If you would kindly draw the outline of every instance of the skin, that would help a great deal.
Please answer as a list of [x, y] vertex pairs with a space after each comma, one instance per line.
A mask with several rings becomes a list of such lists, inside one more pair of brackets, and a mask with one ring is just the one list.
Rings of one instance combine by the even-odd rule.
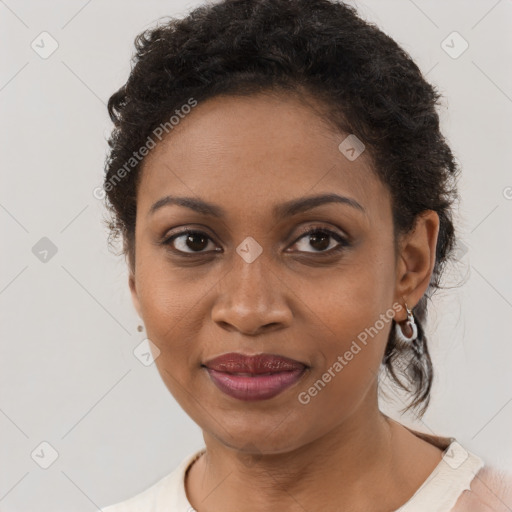
[[[389, 320], [364, 347], [306, 406], [299, 402], [298, 394], [309, 389], [365, 329], [373, 325], [395, 302], [413, 307], [426, 292], [434, 265], [439, 219], [434, 211], [423, 212], [413, 231], [401, 240], [398, 254], [394, 251], [390, 192], [373, 173], [368, 152], [349, 162], [337, 147], [347, 137], [322, 120], [318, 112], [296, 97], [260, 94], [246, 97], [220, 96], [201, 103], [145, 158], [137, 199], [135, 266], [130, 273], [129, 283], [134, 305], [145, 324], [149, 339], [159, 348], [156, 366], [168, 390], [202, 430], [207, 452], [193, 464], [186, 478], [186, 491], [191, 505], [200, 512], [332, 510], [335, 502], [352, 511], [390, 511], [406, 502], [440, 462], [442, 451], [414, 435], [403, 426], [385, 416], [378, 408], [378, 372], [392, 324]], [[310, 366], [299, 382], [271, 399], [248, 402], [226, 396], [212, 382], [201, 363], [227, 352], [281, 354]], [[364, 207], [364, 213], [346, 204], [329, 203], [281, 220], [273, 216], [273, 206], [293, 199], [332, 192], [355, 199]], [[153, 203], [167, 195], [200, 198], [227, 210], [221, 220], [175, 204], [148, 214]], [[334, 231], [351, 243], [338, 253], [321, 255], [340, 243], [328, 237], [323, 248], [299, 229], [320, 227]], [[166, 246], [158, 242], [188, 227], [200, 230], [210, 238], [187, 247], [185, 236]], [[263, 249], [253, 263], [247, 263], [235, 250], [250, 235]], [[191, 259], [174, 254], [171, 247], [194, 254]], [[401, 307], [395, 317], [396, 322], [406, 321], [406, 311]]]

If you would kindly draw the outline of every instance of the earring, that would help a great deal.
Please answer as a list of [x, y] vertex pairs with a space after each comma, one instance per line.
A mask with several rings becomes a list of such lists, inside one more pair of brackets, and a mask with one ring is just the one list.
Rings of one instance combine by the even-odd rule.
[[402, 329], [398, 323], [395, 324], [395, 330], [397, 338], [402, 342], [406, 344], [410, 344], [417, 338], [418, 332], [414, 317], [412, 311], [408, 308], [405, 302], [405, 307], [407, 311], [407, 318], [406, 323], [408, 323], [412, 329], [412, 333], [411, 337], [404, 335]]
[[137, 327], [137, 331], [140, 332], [142, 332], [144, 329], [143, 325], [138, 325]]

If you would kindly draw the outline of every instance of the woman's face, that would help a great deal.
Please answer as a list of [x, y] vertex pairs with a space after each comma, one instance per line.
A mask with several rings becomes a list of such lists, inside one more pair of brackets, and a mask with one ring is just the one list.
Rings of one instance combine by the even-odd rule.
[[[337, 147], [349, 135], [335, 133], [315, 112], [291, 97], [278, 98], [260, 95], [248, 97], [218, 97], [198, 105], [146, 156], [137, 201], [135, 274], [129, 278], [134, 303], [147, 328], [147, 336], [161, 351], [155, 361], [162, 379], [181, 406], [204, 431], [225, 445], [243, 450], [251, 446], [263, 453], [285, 452], [307, 444], [335, 429], [358, 411], [373, 415], [376, 409], [376, 381], [396, 306], [405, 290], [397, 285], [399, 268], [394, 254], [391, 203], [387, 188], [373, 175], [365, 152], [353, 161]], [[306, 369], [287, 388], [269, 398], [247, 400], [226, 394], [214, 383], [204, 363], [218, 356], [234, 352], [247, 355], [274, 354], [303, 363]], [[184, 197], [213, 205], [218, 217], [201, 207], [188, 207], [169, 202], [151, 212], [153, 205], [167, 196]], [[284, 208], [297, 201], [334, 194], [352, 201], [320, 201], [311, 208]], [[169, 242], [170, 237], [187, 229], [201, 232], [189, 239], [186, 233]]]

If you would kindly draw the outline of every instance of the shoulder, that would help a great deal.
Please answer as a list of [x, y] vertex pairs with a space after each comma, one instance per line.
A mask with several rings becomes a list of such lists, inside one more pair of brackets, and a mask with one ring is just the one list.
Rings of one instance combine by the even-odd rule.
[[184, 458], [173, 471], [159, 480], [150, 487], [138, 494], [125, 501], [102, 508], [103, 512], [145, 512], [152, 511], [159, 512], [169, 510], [185, 510], [188, 506], [184, 483], [185, 475], [188, 469], [203, 452], [204, 448]]
[[476, 474], [471, 483], [470, 489], [463, 492], [453, 508], [453, 512], [508, 512], [512, 511], [512, 473], [508, 473], [500, 469], [487, 466], [483, 466]]
[[142, 492], [124, 501], [102, 508], [102, 512], [146, 512], [149, 510], [153, 510], [153, 506], [157, 497], [160, 493], [162, 489], [168, 487], [174, 473], [171, 473], [160, 480]]

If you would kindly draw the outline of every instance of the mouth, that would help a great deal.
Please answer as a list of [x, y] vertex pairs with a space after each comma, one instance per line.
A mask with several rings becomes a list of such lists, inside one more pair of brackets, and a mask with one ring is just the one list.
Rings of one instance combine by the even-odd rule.
[[269, 399], [279, 394], [299, 381], [309, 367], [304, 363], [282, 356], [271, 354], [261, 354], [250, 356], [238, 353], [229, 353], [210, 360], [202, 365], [206, 370], [215, 386], [228, 396], [241, 400], [248, 401]]

